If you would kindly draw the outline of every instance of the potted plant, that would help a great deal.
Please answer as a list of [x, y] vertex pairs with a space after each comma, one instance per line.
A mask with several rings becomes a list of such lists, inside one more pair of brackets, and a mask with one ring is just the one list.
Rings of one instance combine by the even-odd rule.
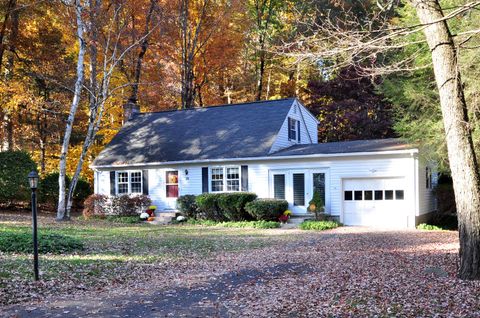
[[287, 211], [284, 211], [282, 215], [279, 217], [279, 221], [284, 224], [287, 222], [291, 215], [291, 211], [289, 210], [285, 210]]
[[309, 203], [308, 210], [310, 212], [315, 214], [315, 219], [318, 220], [324, 220], [325, 218], [325, 209], [324, 202], [322, 198], [322, 197], [318, 191], [314, 191], [313, 196]]

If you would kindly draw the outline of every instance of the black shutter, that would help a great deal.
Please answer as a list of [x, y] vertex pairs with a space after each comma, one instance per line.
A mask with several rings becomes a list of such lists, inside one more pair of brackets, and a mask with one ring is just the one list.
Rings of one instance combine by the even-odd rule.
[[110, 171], [110, 195], [115, 196], [116, 192], [115, 185], [115, 171]]
[[297, 121], [297, 128], [298, 138], [298, 142], [302, 141], [301, 140], [300, 128], [301, 124], [300, 126], [300, 121]]
[[285, 175], [283, 174], [277, 174], [275, 175], [274, 176], [274, 198], [277, 199], [285, 199]]
[[203, 193], [207, 193], [209, 192], [208, 189], [209, 189], [208, 184], [208, 167], [202, 167], [202, 191]]
[[290, 140], [292, 139], [291, 128], [291, 120], [292, 120], [289, 116], [288, 118], [288, 139]]
[[142, 191], [144, 195], [148, 195], [149, 193], [149, 183], [148, 174], [148, 170], [143, 170], [142, 173], [142, 182], [143, 180], [142, 184], [143, 188]]
[[248, 166], [246, 165], [242, 165], [241, 168], [241, 191], [248, 191]]

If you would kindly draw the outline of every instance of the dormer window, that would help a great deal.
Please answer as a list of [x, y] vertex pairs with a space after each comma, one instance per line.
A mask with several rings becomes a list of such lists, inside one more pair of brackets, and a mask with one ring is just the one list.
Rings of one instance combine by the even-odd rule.
[[298, 120], [289, 117], [288, 120], [288, 136], [289, 140], [293, 141], [300, 142], [300, 123]]

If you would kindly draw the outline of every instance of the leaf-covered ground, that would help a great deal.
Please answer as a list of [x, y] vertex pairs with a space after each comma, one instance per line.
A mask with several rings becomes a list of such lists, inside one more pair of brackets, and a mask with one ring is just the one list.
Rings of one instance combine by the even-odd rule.
[[[42, 256], [43, 269], [49, 264], [61, 270], [61, 275], [50, 269], [42, 282], [36, 284], [28, 282], [27, 269], [13, 270], [12, 261], [26, 266], [25, 255], [1, 255], [0, 293], [3, 304], [15, 303], [2, 308], [6, 316], [33, 317], [76, 317], [80, 316], [97, 317], [113, 316], [128, 317], [170, 317], [188, 316], [255, 317], [355, 317], [363, 316], [392, 317], [480, 317], [480, 283], [460, 281], [456, 277], [458, 242], [456, 232], [405, 231], [386, 231], [356, 228], [342, 228], [316, 233], [294, 230], [258, 230], [211, 228], [192, 226], [153, 227], [144, 225], [122, 226], [101, 223], [47, 224], [43, 226], [84, 238], [88, 249], [79, 255]], [[19, 226], [17, 222], [11, 223], [4, 217], [0, 222], [3, 227]], [[11, 264], [6, 271], [4, 264]]]

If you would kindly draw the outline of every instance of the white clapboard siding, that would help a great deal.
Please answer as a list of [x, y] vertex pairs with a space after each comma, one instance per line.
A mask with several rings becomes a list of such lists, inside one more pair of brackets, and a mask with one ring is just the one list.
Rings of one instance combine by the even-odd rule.
[[[435, 195], [433, 190], [437, 183], [437, 175], [434, 165], [425, 163], [423, 160], [418, 160], [418, 186], [419, 200], [418, 215], [426, 214], [431, 212], [436, 209], [436, 200]], [[426, 170], [427, 166], [432, 172], [432, 186], [429, 188], [426, 187]]]

